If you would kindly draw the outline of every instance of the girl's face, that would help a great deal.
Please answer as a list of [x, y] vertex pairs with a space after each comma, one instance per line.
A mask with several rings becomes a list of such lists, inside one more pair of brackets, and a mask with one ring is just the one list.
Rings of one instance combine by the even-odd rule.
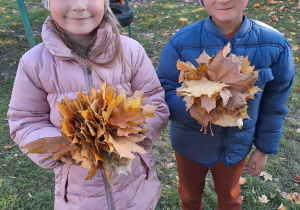
[[207, 12], [211, 15], [212, 19], [216, 24], [220, 24], [233, 22], [239, 22], [241, 23], [243, 19], [243, 12], [247, 6], [248, 0], [203, 0], [204, 5]]
[[97, 27], [98, 27], [102, 20], [104, 15], [104, 0], [52, 0], [50, 2], [50, 10], [53, 18], [57, 23], [61, 27], [69, 33], [73, 35], [88, 35]]

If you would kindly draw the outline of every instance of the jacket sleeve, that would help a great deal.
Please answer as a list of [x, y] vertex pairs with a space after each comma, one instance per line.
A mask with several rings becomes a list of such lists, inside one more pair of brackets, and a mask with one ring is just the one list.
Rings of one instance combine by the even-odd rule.
[[[61, 135], [57, 128], [50, 123], [49, 115], [50, 109], [47, 99], [47, 93], [43, 90], [41, 85], [37, 76], [34, 77], [30, 75], [24, 63], [25, 63], [23, 57], [20, 61], [15, 80], [8, 112], [7, 116], [10, 129], [10, 134], [13, 140], [21, 147], [31, 142], [40, 138], [61, 136]], [[28, 157], [43, 168], [53, 168], [62, 163], [59, 162], [54, 162], [53, 160], [41, 161], [44, 158], [51, 154], [28, 154]], [[21, 149], [22, 152], [26, 154], [28, 150]]]
[[183, 101], [183, 97], [178, 97], [175, 89], [181, 86], [178, 82], [178, 79], [180, 71], [176, 67], [178, 59], [180, 59], [180, 56], [170, 41], [166, 45], [162, 51], [159, 64], [157, 71], [157, 74], [162, 86], [165, 91], [165, 98], [170, 110], [170, 120], [184, 123], [191, 122], [195, 121], [191, 116], [188, 111], [186, 111], [185, 101]]
[[283, 124], [288, 110], [286, 105], [288, 100], [294, 77], [294, 64], [292, 52], [290, 45], [286, 41], [286, 45], [276, 63], [272, 66], [271, 66], [274, 79], [266, 84], [261, 99], [258, 120], [256, 124], [256, 133], [254, 143], [257, 149], [263, 153], [268, 154], [277, 154], [278, 150], [279, 143], [282, 135], [283, 128]]
[[144, 148], [148, 149], [152, 148], [153, 144], [158, 138], [162, 130], [166, 128], [169, 118], [169, 110], [165, 102], [164, 97], [164, 91], [160, 84], [154, 68], [152, 64], [145, 51], [141, 45], [139, 47], [137, 61], [131, 66], [135, 69], [135, 73], [131, 81], [132, 91], [137, 91], [144, 90], [144, 97], [148, 97], [143, 101], [143, 105], [149, 104], [157, 106], [155, 113], [155, 118], [146, 118], [146, 124], [142, 126], [144, 128], [148, 130], [143, 134], [147, 137], [141, 144]]

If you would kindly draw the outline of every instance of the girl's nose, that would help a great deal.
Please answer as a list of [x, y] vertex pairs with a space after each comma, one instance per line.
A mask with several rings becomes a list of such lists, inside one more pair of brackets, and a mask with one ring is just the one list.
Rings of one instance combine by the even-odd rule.
[[72, 3], [72, 10], [75, 11], [79, 11], [77, 12], [81, 11], [85, 11], [87, 8], [87, 4], [86, 0], [73, 0]]

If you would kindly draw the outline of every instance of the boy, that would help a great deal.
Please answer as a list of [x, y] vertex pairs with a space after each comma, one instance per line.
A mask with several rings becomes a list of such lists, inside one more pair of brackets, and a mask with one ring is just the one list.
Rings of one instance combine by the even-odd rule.
[[[294, 76], [294, 66], [291, 48], [287, 40], [277, 31], [271, 27], [258, 21], [247, 19], [243, 12], [249, 0], [204, 0], [199, 3], [205, 7], [210, 16], [205, 20], [196, 22], [184, 28], [172, 37], [163, 50], [161, 56], [157, 73], [166, 93], [165, 98], [169, 107], [171, 124], [170, 135], [176, 158], [179, 177], [179, 184], [178, 189], [181, 200], [181, 207], [185, 210], [204, 209], [201, 201], [205, 182], [205, 177], [210, 167], [214, 182], [215, 188], [218, 198], [218, 209], [229, 210], [241, 209], [242, 200], [240, 194], [239, 179], [246, 165], [250, 175], [257, 175], [262, 171], [266, 163], [268, 154], [276, 154], [282, 133], [283, 122], [287, 113], [286, 103], [288, 99]], [[196, 60], [204, 49], [209, 56], [216, 55], [220, 48], [225, 46], [229, 41], [231, 45], [231, 53], [243, 56], [249, 56], [249, 61], [255, 66], [255, 70], [259, 70], [259, 77], [255, 85], [263, 90], [255, 94], [254, 100], [248, 100], [248, 114], [252, 120], [244, 120], [244, 125], [241, 130], [237, 127], [223, 127], [212, 125], [214, 136], [200, 132], [201, 127], [186, 109], [184, 101], [176, 95], [176, 88], [181, 86], [178, 82], [179, 71], [177, 70], [176, 65], [178, 59], [184, 62], [189, 61], [197, 66]], [[247, 164], [247, 156], [251, 149], [253, 142], [256, 148]]]

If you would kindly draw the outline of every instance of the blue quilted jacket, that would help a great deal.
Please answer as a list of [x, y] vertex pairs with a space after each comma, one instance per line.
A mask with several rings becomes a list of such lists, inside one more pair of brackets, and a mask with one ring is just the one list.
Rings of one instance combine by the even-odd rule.
[[231, 53], [243, 56], [249, 56], [249, 61], [251, 61], [251, 65], [255, 65], [255, 70], [259, 70], [259, 77], [256, 83], [263, 91], [257, 92], [254, 99], [248, 99], [248, 114], [252, 120], [246, 119], [242, 128], [234, 127], [222, 127], [212, 124], [212, 130], [215, 136], [211, 136], [209, 127], [206, 134], [200, 131], [201, 127], [191, 116], [186, 109], [184, 100], [176, 95], [176, 89], [182, 85], [178, 83], [179, 72], [176, 67], [177, 60], [190, 61], [197, 67], [196, 60], [204, 49], [209, 56], [216, 55], [220, 48], [225, 46], [229, 41], [214, 24], [209, 17], [205, 20], [194, 23], [182, 29], [174, 35], [164, 48], [161, 55], [157, 73], [161, 83], [166, 92], [165, 97], [170, 110], [171, 127], [170, 131], [172, 146], [179, 153], [185, 157], [203, 166], [210, 167], [216, 164], [222, 160], [226, 166], [230, 166], [242, 160], [250, 151], [253, 143], [260, 152], [267, 154], [276, 154], [282, 134], [284, 120], [287, 113], [287, 109], [286, 105], [292, 85], [294, 76], [294, 65], [291, 47], [287, 40], [277, 31], [271, 27], [258, 21], [247, 19], [244, 15], [244, 20], [240, 29], [230, 40], [232, 49]]

